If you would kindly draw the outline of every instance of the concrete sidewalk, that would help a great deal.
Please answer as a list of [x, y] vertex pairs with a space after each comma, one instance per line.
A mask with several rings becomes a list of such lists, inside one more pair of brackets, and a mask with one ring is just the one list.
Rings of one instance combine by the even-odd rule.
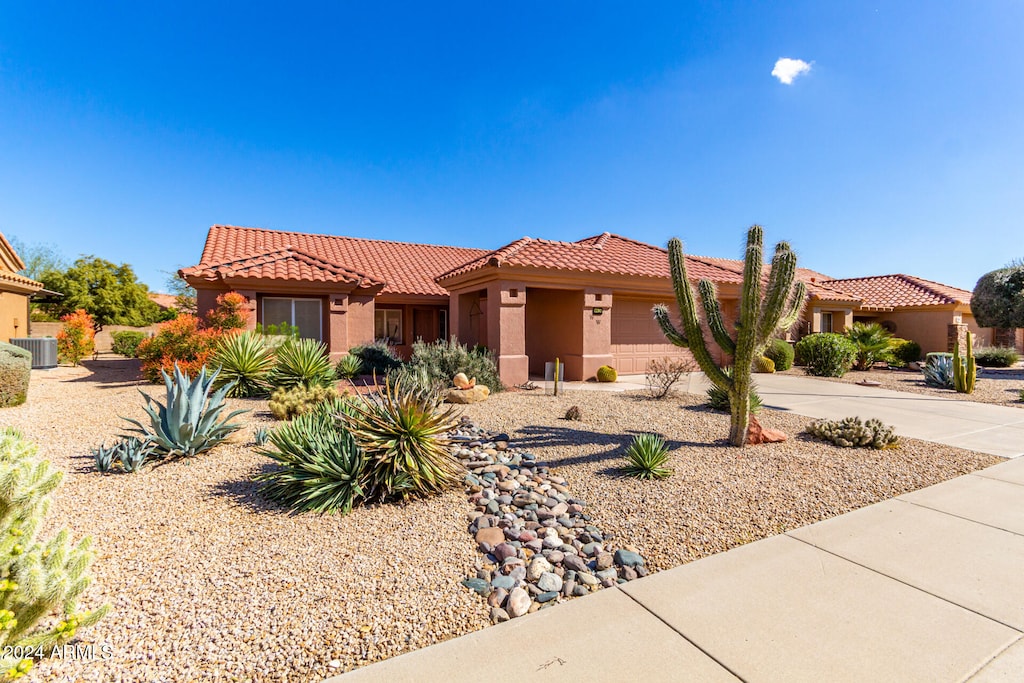
[[340, 683], [418, 681], [473, 682], [511, 678], [516, 680], [647, 681], [1015, 681], [1024, 680], [1024, 472], [1023, 458], [638, 580], [331, 679]]

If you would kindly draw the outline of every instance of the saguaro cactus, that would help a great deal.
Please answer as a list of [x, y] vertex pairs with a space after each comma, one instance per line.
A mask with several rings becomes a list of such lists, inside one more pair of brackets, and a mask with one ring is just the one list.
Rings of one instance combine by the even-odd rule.
[[954, 344], [953, 369], [954, 387], [957, 392], [969, 394], [974, 393], [977, 371], [973, 350], [973, 335], [969, 330], [966, 334], [966, 359], [961, 354], [959, 340]]
[[739, 317], [734, 337], [730, 335], [724, 324], [715, 286], [710, 280], [701, 280], [697, 287], [706, 323], [714, 340], [725, 353], [733, 357], [733, 370], [731, 375], [721, 369], [711, 355], [704, 337], [693, 289], [688, 278], [682, 244], [676, 237], [668, 245], [671, 276], [681, 316], [682, 330], [678, 329], [672, 321], [667, 307], [661, 304], [654, 307], [653, 314], [665, 335], [671, 343], [691, 350], [696, 361], [710, 381], [727, 392], [730, 399], [731, 421], [729, 440], [735, 446], [745, 446], [749, 415], [752, 364], [762, 353], [775, 332], [791, 327], [799, 315], [806, 297], [806, 286], [795, 279], [797, 257], [787, 242], [780, 242], [776, 245], [767, 284], [762, 282], [763, 256], [763, 229], [755, 224], [748, 230]]

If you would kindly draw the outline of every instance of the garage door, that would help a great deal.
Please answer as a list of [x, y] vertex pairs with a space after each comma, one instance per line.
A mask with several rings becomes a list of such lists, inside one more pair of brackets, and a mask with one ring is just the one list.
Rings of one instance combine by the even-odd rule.
[[666, 357], [684, 357], [689, 355], [688, 351], [668, 343], [651, 313], [651, 309], [660, 300], [620, 298], [616, 296], [613, 300], [611, 334], [611, 351], [614, 358], [614, 366], [620, 374], [643, 374], [649, 361]]

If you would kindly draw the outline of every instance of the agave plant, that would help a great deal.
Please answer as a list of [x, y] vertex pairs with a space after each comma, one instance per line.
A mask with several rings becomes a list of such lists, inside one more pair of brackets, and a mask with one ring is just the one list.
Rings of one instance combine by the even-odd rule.
[[643, 479], [659, 479], [666, 478], [672, 474], [672, 470], [664, 466], [669, 457], [669, 451], [661, 437], [655, 434], [645, 433], [636, 436], [626, 451], [626, 456], [630, 463], [624, 468], [626, 474]]
[[110, 471], [113, 465], [115, 454], [117, 450], [117, 444], [109, 448], [102, 444], [93, 450], [93, 454], [96, 468], [100, 473], [106, 473]]
[[162, 371], [166, 387], [166, 404], [162, 404], [140, 390], [146, 401], [145, 410], [150, 419], [150, 425], [143, 425], [140, 421], [129, 418], [121, 418], [136, 426], [132, 430], [151, 440], [159, 453], [189, 457], [207, 451], [220, 444], [241, 427], [240, 423], [231, 423], [232, 418], [249, 411], [237, 409], [218, 421], [226, 407], [224, 399], [233, 386], [229, 383], [218, 390], [211, 396], [210, 392], [218, 373], [208, 374], [205, 366], [201, 368], [198, 376], [193, 380], [175, 364], [173, 379]]
[[139, 470], [148, 458], [156, 454], [156, 445], [148, 438], [131, 437], [121, 440], [115, 447], [116, 453], [122, 469], [128, 473], [133, 473]]
[[927, 385], [943, 388], [954, 389], [954, 374], [953, 361], [952, 357], [947, 355], [936, 354], [930, 356], [926, 364], [922, 369], [925, 381]]
[[[730, 399], [727, 391], [717, 385], [713, 385], [707, 390], [708, 404], [713, 409], [724, 412], [730, 412]], [[751, 382], [749, 412], [752, 414], [759, 412], [763, 404], [759, 395], [756, 391], [756, 386]], [[722, 369], [726, 376], [732, 376], [732, 367], [727, 367]]]
[[261, 490], [266, 497], [300, 512], [309, 511], [321, 513], [348, 513], [363, 497], [362, 479], [365, 468], [365, 459], [362, 451], [340, 420], [351, 409], [347, 401], [339, 398], [319, 404], [316, 409], [282, 425], [270, 433], [269, 438], [272, 447], [259, 450], [280, 464], [281, 468], [257, 475], [255, 480], [262, 483]]
[[407, 387], [403, 381], [387, 379], [380, 393], [353, 403], [351, 413], [344, 418], [357, 442], [365, 452], [367, 461], [366, 486], [367, 498], [376, 499], [394, 496], [404, 498], [438, 492], [463, 480], [465, 470], [460, 461], [450, 454], [447, 434], [458, 424], [453, 407], [441, 411], [439, 398], [429, 396], [412, 387]]
[[310, 339], [290, 339], [278, 348], [276, 356], [276, 365], [270, 376], [270, 382], [275, 387], [289, 389], [299, 386], [307, 388], [333, 386], [335, 379], [335, 373], [330, 361], [326, 347], [323, 343]]
[[269, 431], [264, 427], [259, 427], [254, 433], [253, 437], [254, 443], [257, 447], [262, 447], [266, 445], [269, 440]]
[[266, 344], [263, 336], [253, 331], [247, 331], [241, 333], [227, 335], [220, 340], [211, 360], [211, 364], [220, 369], [214, 387], [220, 388], [230, 383], [234, 385], [229, 391], [227, 396], [243, 398], [269, 395], [268, 377], [274, 366], [275, 361], [273, 352]]
[[363, 373], [363, 362], [358, 356], [351, 354], [347, 354], [341, 357], [337, 364], [335, 369], [337, 378], [342, 379], [352, 379]]

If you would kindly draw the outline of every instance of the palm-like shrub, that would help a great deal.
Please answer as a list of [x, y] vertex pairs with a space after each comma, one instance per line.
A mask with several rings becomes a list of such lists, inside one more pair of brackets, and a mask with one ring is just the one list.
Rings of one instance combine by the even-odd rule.
[[857, 357], [858, 350], [856, 345], [844, 335], [833, 333], [815, 333], [805, 337], [796, 344], [794, 349], [797, 360], [806, 365], [805, 372], [813, 376], [836, 377], [841, 377], [850, 370]]
[[366, 453], [367, 467], [365, 492], [368, 499], [378, 499], [394, 496], [404, 498], [438, 492], [461, 481], [465, 471], [460, 461], [449, 452], [449, 440], [446, 434], [457, 425], [453, 407], [442, 410], [438, 399], [406, 386], [399, 380], [389, 380], [385, 382], [381, 393], [353, 403], [351, 413], [345, 420], [354, 438]]
[[352, 354], [347, 354], [340, 358], [335, 368], [337, 379], [351, 379], [360, 375], [363, 371], [363, 362], [359, 357]]
[[276, 365], [270, 375], [270, 381], [273, 386], [288, 389], [300, 386], [307, 388], [332, 386], [335, 382], [335, 374], [325, 345], [315, 340], [302, 338], [304, 339], [290, 339], [279, 347], [276, 354]]
[[891, 335], [887, 330], [877, 323], [868, 323], [856, 322], [847, 330], [846, 335], [857, 347], [857, 353], [854, 368], [862, 371], [869, 370], [876, 361], [883, 359], [890, 346]]
[[625, 452], [629, 463], [624, 469], [626, 474], [642, 479], [661, 479], [666, 478], [672, 474], [672, 470], [664, 466], [669, 457], [669, 452], [662, 438], [654, 434], [646, 433], [636, 436]]
[[766, 347], [764, 352], [764, 356], [772, 360], [776, 371], [783, 372], [789, 369], [793, 366], [795, 354], [793, 347], [790, 343], [783, 339], [779, 338], [772, 338]]
[[166, 388], [166, 403], [162, 404], [140, 390], [146, 401], [145, 411], [149, 417], [149, 425], [130, 418], [122, 418], [136, 427], [133, 431], [152, 441], [162, 455], [190, 457], [209, 450], [223, 442], [242, 426], [238, 423], [231, 423], [232, 418], [249, 411], [235, 410], [219, 421], [227, 406], [223, 400], [233, 385], [225, 385], [211, 396], [210, 392], [217, 375], [216, 371], [209, 376], [205, 367], [201, 368], [198, 376], [193, 380], [175, 365], [173, 380], [166, 372], [162, 372]]
[[211, 361], [212, 367], [220, 367], [214, 387], [219, 388], [228, 384], [232, 385], [227, 395], [231, 397], [242, 398], [263, 396], [269, 393], [269, 376], [275, 365], [274, 353], [265, 344], [263, 336], [253, 331], [247, 331], [236, 334], [228, 334], [219, 340]]
[[[49, 463], [36, 457], [36, 447], [14, 432], [6, 430], [0, 433], [0, 577], [0, 645], [3, 653], [0, 657], [0, 672], [5, 672], [9, 678], [16, 678], [31, 669], [32, 659], [14, 656], [19, 652], [36, 648], [46, 651], [73, 638], [78, 630], [95, 624], [110, 609], [106, 605], [91, 612], [78, 610], [77, 601], [92, 580], [87, 570], [93, 559], [88, 536], [71, 546], [68, 532], [64, 529], [47, 541], [37, 536], [49, 506], [51, 493], [60, 485], [62, 473], [51, 468]], [[40, 621], [52, 615], [56, 617], [40, 627]]]
[[320, 404], [315, 409], [272, 431], [268, 436], [271, 447], [260, 449], [261, 453], [271, 458], [280, 465], [279, 469], [257, 475], [256, 480], [262, 483], [261, 491], [266, 497], [299, 512], [339, 513], [346, 514], [363, 498], [362, 478], [364, 474], [366, 461], [362, 450], [342, 422], [344, 415], [351, 411], [350, 405], [346, 400], [334, 399]]

